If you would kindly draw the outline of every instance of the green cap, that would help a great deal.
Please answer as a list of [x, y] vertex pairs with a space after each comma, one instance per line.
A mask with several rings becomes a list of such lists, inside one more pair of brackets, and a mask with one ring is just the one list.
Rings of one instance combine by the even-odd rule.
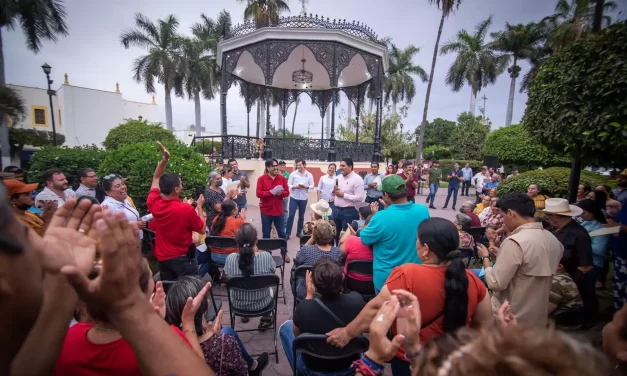
[[396, 175], [389, 175], [383, 179], [381, 191], [388, 193], [396, 193], [406, 189], [406, 182], [400, 176]]

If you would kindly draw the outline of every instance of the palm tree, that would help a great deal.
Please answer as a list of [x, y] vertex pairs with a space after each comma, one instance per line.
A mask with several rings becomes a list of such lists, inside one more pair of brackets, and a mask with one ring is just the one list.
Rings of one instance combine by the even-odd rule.
[[156, 24], [142, 14], [138, 12], [135, 16], [135, 28], [123, 31], [120, 37], [120, 41], [125, 48], [136, 46], [147, 50], [148, 54], [138, 58], [133, 62], [134, 81], [143, 82], [148, 93], [155, 93], [154, 81], [156, 77], [158, 82], [163, 84], [165, 89], [166, 123], [168, 130], [173, 130], [171, 92], [175, 85], [178, 58], [182, 40], [177, 34], [178, 20], [174, 15], [169, 15], [163, 20], [158, 20]]
[[505, 55], [497, 56], [484, 41], [489, 27], [491, 24], [491, 16], [488, 19], [479, 23], [476, 27], [475, 33], [471, 35], [464, 29], [458, 32], [456, 41], [451, 41], [441, 47], [440, 54], [446, 54], [452, 52], [458, 53], [456, 59], [449, 69], [446, 79], [446, 83], [452, 86], [453, 90], [457, 92], [467, 83], [471, 89], [471, 100], [469, 112], [473, 115], [475, 114], [476, 102], [477, 93], [484, 87], [495, 82], [497, 78], [505, 69], [509, 61], [509, 56]]
[[244, 21], [248, 21], [253, 20], [259, 28], [278, 24], [279, 17], [282, 12], [291, 12], [286, 0], [238, 0], [238, 2], [246, 2], [247, 4], [244, 13]]
[[491, 44], [491, 48], [496, 51], [507, 55], [513, 60], [512, 64], [508, 69], [511, 79], [508, 105], [506, 113], [505, 127], [512, 124], [514, 96], [515, 92], [516, 80], [521, 70], [518, 64], [519, 60], [530, 59], [538, 48], [544, 36], [540, 27], [536, 23], [512, 25], [506, 22], [506, 27], [504, 31], [493, 33], [491, 35], [494, 40]]
[[412, 61], [414, 56], [421, 50], [411, 44], [403, 50], [399, 49], [396, 45], [392, 44], [390, 49], [388, 74], [385, 80], [385, 103], [392, 102], [393, 113], [397, 113], [396, 106], [400, 101], [405, 101], [410, 104], [415, 94], [415, 85], [413, 75], [417, 75], [424, 83], [428, 79], [427, 75], [423, 68], [417, 65], [414, 65]]
[[[548, 41], [558, 49], [570, 44], [575, 41], [584, 37], [590, 30], [591, 32], [595, 14], [595, 0], [569, 0], [558, 0], [555, 9], [555, 14], [544, 19], [552, 26], [552, 31]], [[604, 15], [616, 9], [616, 3], [612, 1], [607, 1], [604, 5]], [[607, 27], [611, 22], [611, 16], [604, 16], [603, 19]]]
[[[66, 8], [60, 0], [32, 0], [30, 1], [3, 1], [0, 7], [0, 90], [4, 90], [6, 83], [4, 68], [3, 39], [2, 32], [3, 28], [15, 29], [19, 25], [25, 35], [27, 48], [35, 53], [39, 52], [45, 40], [57, 41], [59, 36], [65, 36], [69, 33], [65, 22], [66, 14]], [[2, 166], [10, 165], [10, 147], [6, 114], [0, 106], [0, 144], [2, 160]], [[19, 100], [16, 96], [10, 100]]]
[[431, 90], [436, 62], [439, 48], [439, 44], [442, 33], [444, 22], [453, 11], [458, 8], [462, 1], [463, 0], [428, 0], [430, 4], [435, 4], [440, 9], [442, 13], [433, 53], [432, 62], [430, 71], [425, 99], [425, 103], [423, 111], [423, 116], [420, 128], [420, 133], [418, 139], [416, 158], [416, 163], [421, 163], [422, 159], [422, 148], [427, 121], [428, 109]]

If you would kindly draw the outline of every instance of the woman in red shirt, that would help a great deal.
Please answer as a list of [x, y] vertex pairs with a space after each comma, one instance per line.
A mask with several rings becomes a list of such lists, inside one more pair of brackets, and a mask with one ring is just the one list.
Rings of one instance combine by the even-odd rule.
[[[142, 373], [134, 352], [131, 347], [108, 319], [106, 314], [87, 305], [87, 311], [90, 322], [80, 322], [70, 327], [67, 334], [60, 354], [55, 367], [55, 375], [72, 376], [103, 376], [107, 375], [126, 376], [141, 376]], [[155, 286], [152, 277], [152, 273], [145, 258], [142, 263], [142, 270], [139, 281], [140, 287], [146, 294], [146, 299], [150, 299]], [[183, 338], [188, 346], [190, 344], [183, 334], [177, 327], [171, 326], [173, 330]], [[163, 302], [163, 308], [160, 314], [165, 318], [165, 302]]]
[[[329, 333], [329, 342], [342, 348], [353, 338], [367, 330], [374, 317], [384, 302], [390, 299], [392, 291], [402, 289], [410, 292], [419, 298], [422, 320], [419, 343], [423, 344], [430, 339], [465, 326], [477, 327], [492, 324], [493, 320], [490, 298], [485, 286], [471, 271], [466, 269], [460, 257], [458, 231], [453, 223], [443, 218], [430, 218], [420, 223], [416, 248], [422, 264], [407, 264], [394, 268], [380, 292], [361, 312], [356, 319], [343, 328], [336, 329]], [[409, 348], [400, 348], [391, 363], [393, 375], [410, 375], [409, 360], [417, 356], [417, 349]], [[396, 321], [393, 328], [394, 335], [399, 334]]]
[[[221, 205], [221, 211], [213, 221], [210, 232], [211, 236], [234, 237], [238, 229], [245, 223], [246, 213], [246, 209], [242, 208], [238, 219], [238, 208], [236, 203], [231, 200], [224, 200]], [[226, 259], [229, 254], [238, 252], [239, 248], [235, 247], [231, 248], [219, 248], [211, 247], [211, 258], [213, 262], [222, 267], [225, 265]]]
[[[347, 229], [339, 240], [339, 245], [342, 255], [346, 262], [344, 269], [344, 273], [354, 280], [368, 282], [372, 282], [372, 275], [365, 275], [352, 272], [349, 275], [347, 269], [349, 261], [363, 260], [368, 261], [373, 261], [373, 251], [371, 247], [364, 245], [356, 234], [351, 226], [347, 226]], [[373, 215], [369, 215], [366, 219], [363, 226], [365, 229]]]

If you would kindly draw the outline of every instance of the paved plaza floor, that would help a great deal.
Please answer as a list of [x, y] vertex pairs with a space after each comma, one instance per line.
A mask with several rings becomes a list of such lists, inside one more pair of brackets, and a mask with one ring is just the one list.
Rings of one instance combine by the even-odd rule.
[[[286, 264], [285, 272], [286, 292], [286, 303], [283, 302], [281, 291], [278, 307], [277, 326], [277, 346], [279, 354], [279, 363], [274, 356], [270, 356], [271, 361], [263, 374], [268, 375], [279, 375], [283, 376], [292, 375], [292, 371], [283, 351], [278, 332], [280, 325], [286, 321], [292, 319], [293, 298], [289, 282], [290, 271], [293, 263]], [[258, 354], [262, 352], [274, 352], [273, 332], [269, 330], [263, 333], [257, 332], [246, 332], [238, 333], [247, 350], [251, 354]], [[452, 201], [446, 210], [441, 209], [446, 199], [447, 188], [438, 190], [435, 205], [438, 209], [429, 209], [431, 217], [441, 217], [452, 220], [459, 211], [451, 209]], [[223, 326], [231, 326], [229, 315], [228, 299], [226, 297], [226, 287], [213, 286], [212, 290], [214, 294], [224, 295], [215, 299], [222, 299], [223, 319]], [[259, 208], [255, 206], [249, 206], [247, 214], [247, 221], [253, 224], [256, 228], [261, 237], [261, 224]], [[296, 223], [294, 223], [293, 233], [288, 243], [288, 254], [293, 261], [299, 248], [299, 238], [295, 237]], [[245, 329], [253, 329], [257, 327], [259, 322], [258, 318], [250, 319], [250, 322], [245, 324], [241, 323], [241, 318], [236, 318], [236, 330]], [[457, 210], [461, 205], [463, 201], [474, 200], [474, 193], [471, 189], [470, 197], [458, 197]], [[423, 191], [424, 195], [419, 195], [415, 197], [416, 204], [425, 204], [426, 192]], [[310, 211], [308, 207], [305, 216], [305, 223], [310, 217]], [[385, 375], [392, 375], [388, 365]], [[416, 229], [408, 229], [408, 231], [416, 231]], [[277, 256], [278, 251], [274, 251]]]

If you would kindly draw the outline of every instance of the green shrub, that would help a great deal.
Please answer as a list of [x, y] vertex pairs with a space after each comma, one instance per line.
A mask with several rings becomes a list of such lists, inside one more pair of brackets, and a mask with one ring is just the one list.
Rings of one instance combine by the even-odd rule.
[[70, 184], [77, 184], [76, 175], [77, 170], [81, 168], [90, 168], [97, 171], [106, 154], [106, 151], [98, 148], [94, 145], [91, 146], [77, 147], [70, 148], [66, 147], [45, 147], [34, 153], [30, 161], [31, 165], [27, 173], [27, 182], [43, 184], [41, 177], [43, 172], [48, 169], [53, 168], [58, 168], [63, 171]]
[[117, 149], [125, 145], [142, 142], [155, 141], [165, 142], [163, 141], [177, 141], [173, 133], [162, 127], [160, 123], [154, 123], [150, 124], [146, 121], [127, 119], [127, 121], [110, 130], [106, 138], [103, 143], [104, 147], [108, 150]]
[[[509, 193], [526, 193], [527, 189], [530, 184], [540, 184], [543, 194], [552, 197], [561, 197], [566, 198], [568, 194], [568, 185], [570, 174], [570, 169], [563, 167], [552, 167], [542, 170], [535, 170], [522, 173], [514, 177], [509, 178], [499, 185], [497, 192], [499, 196]], [[580, 184], [589, 184], [593, 187], [602, 184], [606, 184], [607, 180], [603, 177], [595, 173], [587, 171], [582, 171], [581, 174]]]
[[203, 141], [198, 142], [191, 146], [192, 149], [199, 153], [203, 155], [211, 155], [213, 152], [213, 148], [217, 148], [216, 149], [219, 156], [222, 152], [222, 144], [219, 140], [221, 138], [217, 138], [213, 141], [209, 140]]
[[423, 151], [423, 158], [425, 159], [432, 160], [436, 159], [438, 160], [452, 157], [450, 149], [451, 148], [440, 145], [433, 145], [426, 147]]
[[[111, 173], [116, 173], [129, 178], [126, 182], [129, 194], [142, 212], [146, 212], [146, 199], [151, 186], [153, 173], [158, 163], [161, 159], [161, 155], [154, 141], [123, 146], [116, 150], [108, 151], [105, 159], [102, 163], [98, 172], [99, 176], [104, 176]], [[166, 172], [175, 172], [180, 174], [183, 185], [182, 197], [192, 197], [195, 192], [195, 187], [206, 185], [209, 170], [204, 158], [190, 148], [177, 141], [162, 142], [166, 148], [170, 151], [171, 155]]]
[[473, 170], [473, 175], [479, 172], [482, 165], [483, 165], [483, 161], [473, 160], [463, 160], [447, 159], [439, 160], [440, 168], [442, 169], [444, 177], [452, 169], [454, 168], [454, 163], [460, 163], [460, 168], [464, 168], [465, 164], [468, 163]]

